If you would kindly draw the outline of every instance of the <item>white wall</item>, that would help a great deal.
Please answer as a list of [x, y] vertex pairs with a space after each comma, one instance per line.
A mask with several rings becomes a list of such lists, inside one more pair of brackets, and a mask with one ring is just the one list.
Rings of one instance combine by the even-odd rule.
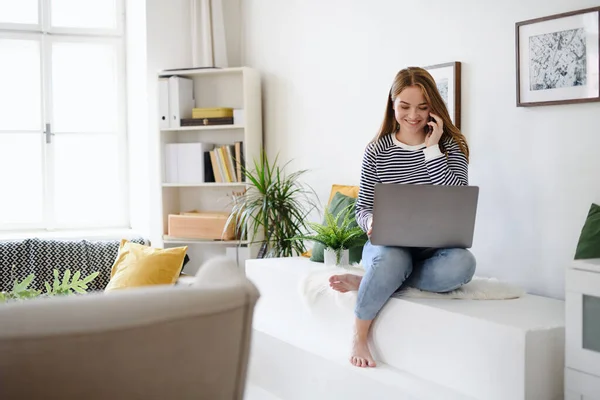
[[148, 122], [147, 97], [147, 82], [145, 73], [147, 61], [146, 36], [146, 2], [134, 1], [127, 1], [126, 6], [127, 72], [127, 84], [128, 140], [130, 224], [132, 229], [139, 234], [148, 237], [150, 230], [150, 225], [148, 217], [150, 213], [149, 196], [148, 196], [150, 181], [147, 172], [149, 168], [149, 143], [147, 139]]
[[151, 233], [150, 237], [153, 243], [161, 243], [163, 230], [161, 212], [162, 203], [160, 202], [161, 190], [160, 144], [158, 121], [158, 72], [165, 69], [186, 68], [192, 66], [191, 37], [190, 0], [147, 0], [147, 72], [148, 102], [148, 136], [151, 167], [149, 173], [151, 178], [150, 193], [150, 209]]
[[154, 243], [161, 244], [162, 236], [160, 169], [159, 153], [158, 102], [158, 88], [157, 73], [164, 69], [191, 67], [191, 39], [190, 4], [189, 0], [148, 0], [144, 2], [129, 1], [127, 11], [128, 58], [127, 63], [128, 85], [128, 111], [129, 121], [128, 130], [130, 165], [131, 226], [135, 231], [149, 238]]
[[471, 147], [470, 183], [481, 187], [479, 209], [473, 250], [478, 259], [478, 273], [521, 284], [534, 293], [563, 298], [565, 268], [573, 256], [580, 229], [592, 201], [600, 201], [600, 163], [599, 104], [539, 107], [527, 109], [515, 107], [515, 22], [598, 5], [594, 0], [508, 0], [496, 1], [464, 0], [460, 1], [432, 0], [417, 2], [386, 0], [306, 0], [302, 1], [244, 0], [243, 5], [244, 26], [243, 63], [261, 70], [264, 81], [264, 122], [267, 151], [272, 155], [279, 151], [282, 160], [294, 159], [294, 168], [308, 168], [312, 171], [306, 180], [325, 202], [332, 183], [358, 184], [363, 149], [380, 124], [388, 91], [396, 72], [406, 66], [461, 61], [463, 65], [462, 127]]

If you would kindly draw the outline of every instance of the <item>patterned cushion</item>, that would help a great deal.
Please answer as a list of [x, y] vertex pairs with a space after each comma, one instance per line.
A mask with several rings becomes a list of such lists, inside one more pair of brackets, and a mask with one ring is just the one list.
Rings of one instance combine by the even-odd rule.
[[[45, 291], [44, 282], [53, 283], [53, 269], [58, 269], [62, 277], [65, 270], [69, 269], [73, 272], [80, 270], [83, 277], [97, 271], [101, 273], [89, 286], [87, 291], [103, 291], [110, 279], [110, 273], [112, 265], [117, 255], [120, 241], [116, 240], [98, 241], [76, 240], [47, 240], [35, 238], [21, 241], [0, 242], [0, 291], [11, 290], [15, 278], [21, 280], [31, 273], [35, 273], [36, 277], [31, 287], [36, 289]], [[131, 242], [149, 245], [148, 241], [143, 238], [133, 238]], [[14, 276], [11, 272], [11, 265], [15, 265]]]

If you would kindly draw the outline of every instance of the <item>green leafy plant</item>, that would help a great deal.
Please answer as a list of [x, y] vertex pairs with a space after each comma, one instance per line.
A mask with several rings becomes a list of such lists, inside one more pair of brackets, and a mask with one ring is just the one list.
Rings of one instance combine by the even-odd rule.
[[250, 170], [242, 165], [242, 173], [249, 186], [247, 190], [234, 198], [231, 214], [225, 226], [225, 231], [233, 223], [238, 238], [247, 238], [252, 243], [256, 243], [258, 234], [264, 236], [257, 241], [263, 244], [258, 257], [288, 257], [305, 252], [306, 248], [302, 240], [293, 238], [307, 230], [307, 216], [317, 207], [313, 199], [317, 197], [313, 190], [301, 183], [299, 178], [308, 170], [300, 170], [287, 175], [284, 170], [288, 163], [280, 167], [278, 163], [278, 155], [271, 164], [263, 150], [259, 160], [254, 160], [254, 169]]
[[[0, 292], [0, 303], [12, 300], [23, 300], [37, 297], [41, 295], [45, 296], [64, 295], [75, 293], [85, 294], [88, 287], [87, 285], [95, 279], [99, 274], [99, 272], [95, 272], [82, 279], [80, 270], [71, 275], [71, 270], [66, 270], [62, 278], [58, 270], [53, 269], [54, 279], [52, 285], [47, 282], [44, 283], [46, 293], [29, 287], [35, 278], [35, 274], [30, 274], [20, 282], [16, 278], [11, 290], [7, 292]], [[14, 266], [13, 273], [14, 275]]]
[[310, 240], [322, 243], [325, 247], [334, 251], [336, 255], [336, 262], [340, 262], [342, 251], [357, 246], [363, 246], [366, 242], [364, 232], [359, 226], [352, 226], [355, 219], [354, 213], [355, 209], [355, 205], [350, 205], [340, 211], [335, 217], [327, 208], [325, 211], [325, 224], [312, 223], [308, 223], [315, 233], [311, 235], [304, 235], [298, 236], [292, 239]]
[[8, 300], [14, 300], [27, 299], [36, 297], [40, 295], [41, 291], [29, 288], [29, 286], [35, 278], [35, 274], [30, 274], [20, 282], [16, 278], [14, 282], [12, 290], [8, 292], [0, 292], [0, 302], [4, 302]]
[[46, 294], [51, 295], [65, 295], [73, 293], [78, 293], [82, 294], [86, 293], [87, 285], [98, 276], [99, 272], [95, 272], [88, 276], [82, 279], [80, 271], [76, 271], [71, 277], [71, 271], [67, 268], [62, 278], [59, 275], [59, 271], [54, 268], [54, 279], [52, 285], [45, 281]]

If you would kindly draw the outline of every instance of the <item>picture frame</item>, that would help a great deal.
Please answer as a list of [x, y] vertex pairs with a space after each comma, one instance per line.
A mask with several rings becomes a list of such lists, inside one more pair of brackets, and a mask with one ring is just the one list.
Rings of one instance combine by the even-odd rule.
[[460, 129], [461, 121], [461, 63], [456, 61], [455, 62], [451, 62], [423, 67], [426, 70], [432, 75], [448, 109], [452, 121], [457, 128]]
[[599, 38], [600, 24], [600, 6], [515, 23], [516, 61], [516, 107], [524, 107], [592, 102], [600, 101], [600, 42]]

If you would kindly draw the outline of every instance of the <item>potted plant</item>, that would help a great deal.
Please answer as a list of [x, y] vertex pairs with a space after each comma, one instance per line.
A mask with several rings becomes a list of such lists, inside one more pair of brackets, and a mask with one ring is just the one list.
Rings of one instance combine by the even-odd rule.
[[283, 172], [288, 163], [282, 167], [278, 166], [278, 156], [271, 164], [263, 150], [259, 160], [254, 160], [254, 170], [249, 170], [242, 164], [242, 173], [249, 186], [246, 191], [235, 196], [233, 200], [232, 211], [225, 225], [225, 231], [233, 223], [237, 238], [247, 238], [252, 243], [258, 242], [262, 243], [258, 258], [269, 257], [288, 257], [303, 253], [307, 250], [301, 239], [294, 239], [297, 235], [307, 230], [307, 216], [317, 207], [313, 199], [316, 195], [313, 190], [303, 185], [299, 179], [308, 170], [301, 170], [288, 175]]
[[321, 243], [325, 246], [324, 257], [325, 265], [330, 266], [349, 265], [348, 257], [350, 248], [364, 245], [366, 241], [363, 230], [357, 226], [353, 226], [354, 217], [354, 205], [350, 205], [341, 211], [335, 217], [327, 208], [325, 211], [325, 224], [312, 223], [308, 223], [315, 233], [311, 235], [304, 235], [294, 238], [315, 241]]

